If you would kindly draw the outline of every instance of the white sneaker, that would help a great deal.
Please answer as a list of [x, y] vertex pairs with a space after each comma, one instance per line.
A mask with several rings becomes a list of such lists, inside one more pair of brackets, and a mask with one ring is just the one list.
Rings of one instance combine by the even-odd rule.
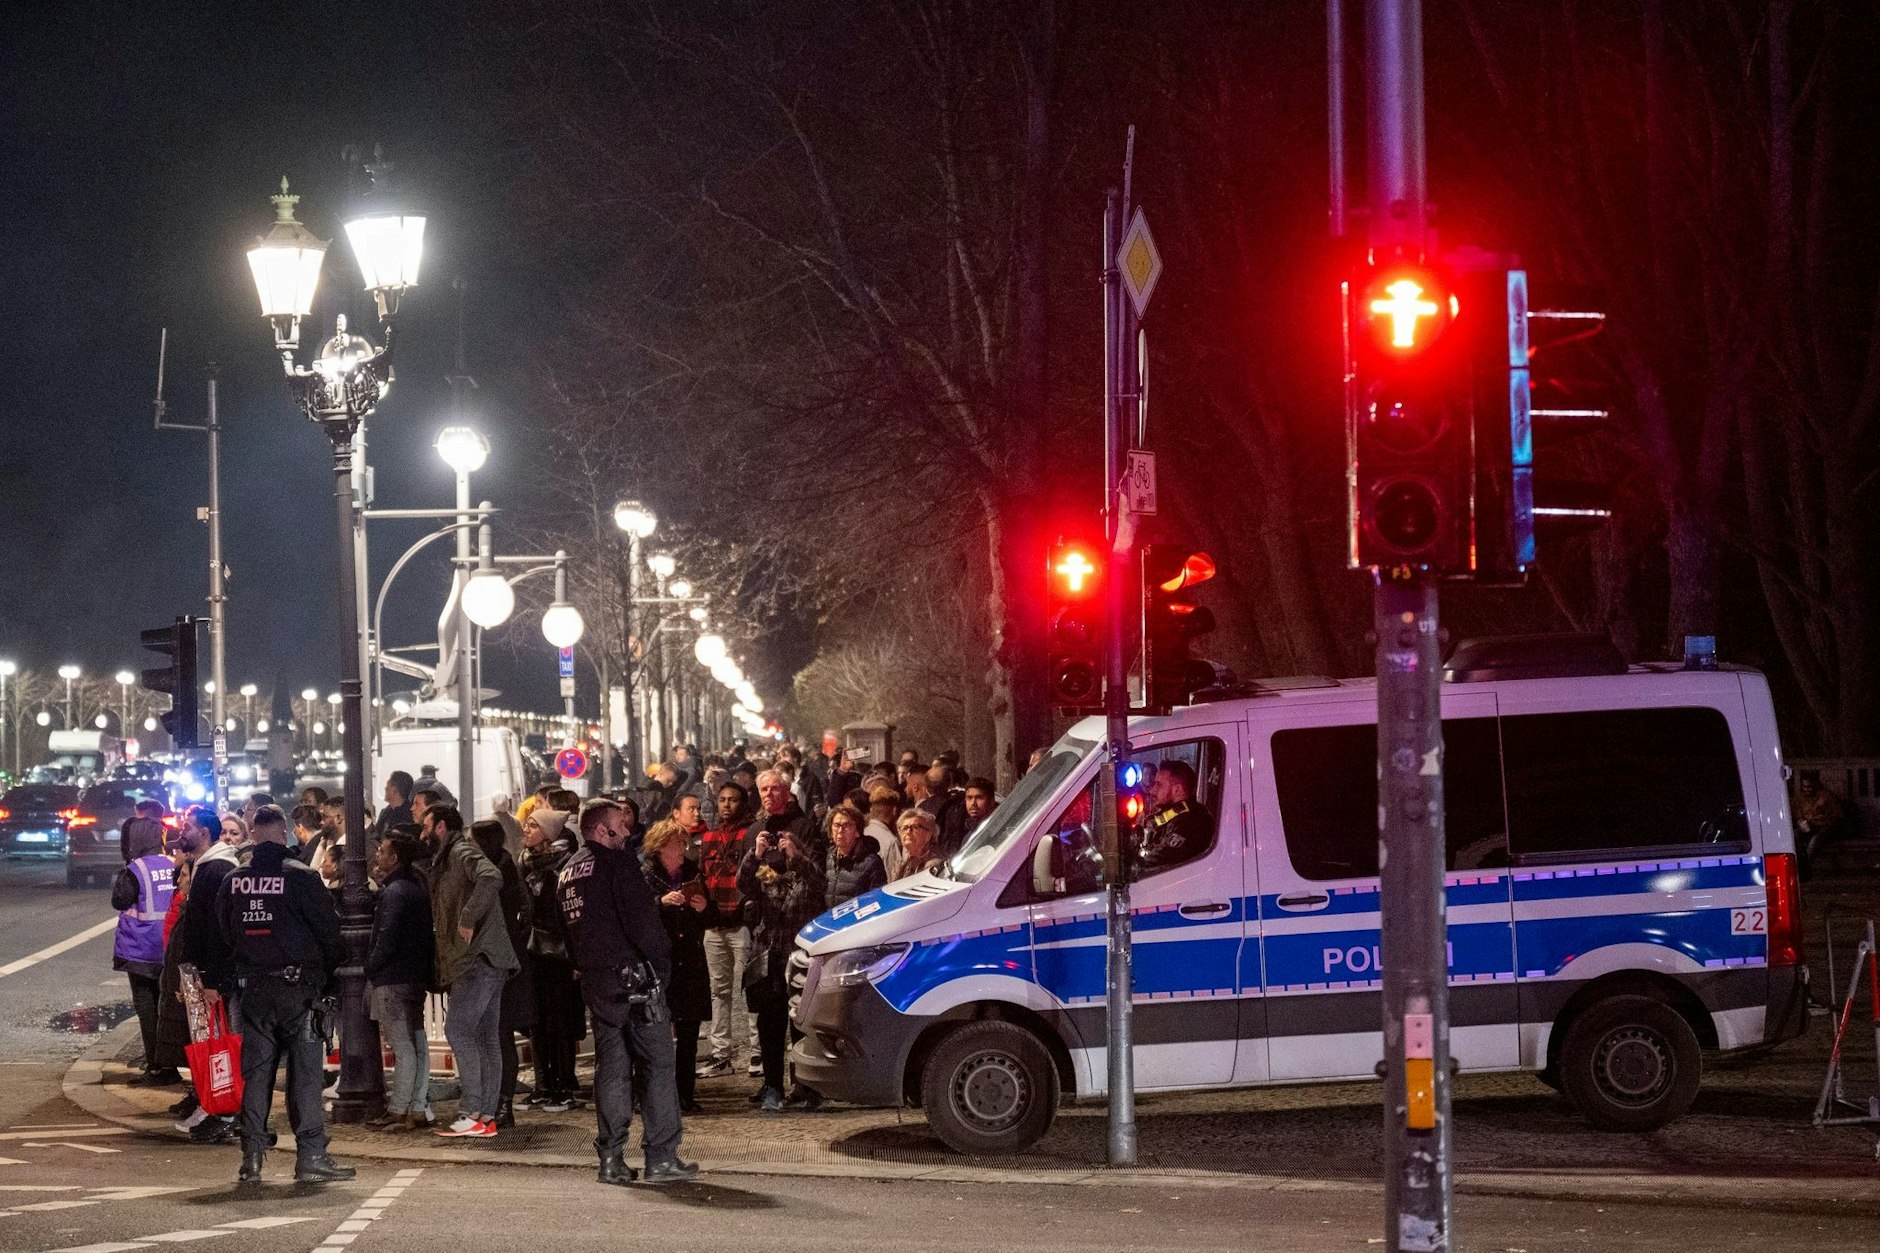
[[190, 1132], [209, 1117], [206, 1110], [199, 1106], [187, 1119], [174, 1123], [174, 1127], [180, 1132]]
[[474, 1137], [479, 1138], [486, 1137], [485, 1125], [482, 1120], [466, 1116], [460, 1116], [447, 1128], [435, 1130], [434, 1134], [441, 1137], [454, 1138]]

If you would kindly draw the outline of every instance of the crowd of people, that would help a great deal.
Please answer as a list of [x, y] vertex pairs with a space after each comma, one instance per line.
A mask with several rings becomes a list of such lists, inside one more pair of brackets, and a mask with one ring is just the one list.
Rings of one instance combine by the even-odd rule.
[[[469, 823], [433, 772], [393, 773], [368, 828], [373, 920], [365, 965], [369, 1013], [394, 1060], [383, 1111], [368, 1124], [385, 1132], [490, 1140], [515, 1123], [519, 1110], [560, 1111], [595, 1103], [604, 1183], [635, 1178], [619, 1159], [633, 1108], [646, 1114], [647, 1182], [688, 1177], [697, 1167], [677, 1157], [680, 1116], [701, 1114], [699, 1081], [738, 1076], [758, 1080], [748, 1099], [763, 1114], [821, 1108], [821, 1094], [788, 1079], [790, 964], [796, 934], [818, 914], [888, 883], [940, 867], [998, 806], [994, 784], [964, 771], [953, 753], [924, 761], [910, 750], [896, 763], [860, 763], [827, 735], [818, 753], [786, 743], [756, 760], [739, 748], [705, 757], [683, 744], [649, 771], [644, 787], [586, 801], [563, 786], [545, 785], [514, 807], [499, 797], [493, 818]], [[143, 1084], [180, 1084], [184, 1046], [202, 1031], [192, 994], [242, 1005], [229, 1021], [269, 1035], [300, 1013], [316, 1014], [339, 966], [337, 915], [345, 847], [342, 800], [309, 787], [287, 811], [259, 792], [236, 814], [194, 807], [168, 832], [158, 806], [128, 821], [123, 832], [126, 867], [112, 889], [120, 919], [113, 963], [127, 973], [144, 1037]], [[244, 1051], [243, 1075], [263, 1091], [241, 1118], [206, 1114], [190, 1092], [173, 1109], [198, 1143], [243, 1142], [243, 1179], [259, 1178], [277, 1055], [287, 1061], [289, 1106], [298, 1144], [297, 1178], [315, 1182], [346, 1176], [325, 1154], [319, 1056], [297, 1055], [284, 1034], [279, 1048]], [[446, 1122], [433, 1111], [426, 1006], [432, 995], [444, 995], [444, 1030], [460, 1081], [456, 1115]], [[591, 1032], [597, 1072], [584, 1089], [574, 1063]], [[533, 1082], [521, 1086], [519, 1036], [528, 1039]], [[286, 881], [279, 900], [253, 894]]]

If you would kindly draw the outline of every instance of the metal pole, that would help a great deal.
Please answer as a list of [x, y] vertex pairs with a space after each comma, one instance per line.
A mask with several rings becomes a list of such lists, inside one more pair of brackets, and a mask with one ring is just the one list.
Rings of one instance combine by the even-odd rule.
[[1120, 244], [1122, 208], [1115, 188], [1107, 193], [1103, 224], [1104, 398], [1104, 518], [1110, 558], [1105, 586], [1106, 607], [1105, 762], [1100, 775], [1098, 820], [1108, 882], [1106, 1007], [1108, 1092], [1108, 1161], [1112, 1166], [1133, 1165], [1137, 1158], [1137, 1133], [1134, 1110], [1132, 1009], [1133, 967], [1128, 851], [1119, 825], [1116, 795], [1117, 767], [1129, 754], [1127, 668], [1124, 646], [1126, 564], [1116, 552], [1120, 519], [1116, 496], [1124, 453], [1121, 428], [1124, 340], [1121, 281], [1114, 258]]
[[475, 678], [472, 665], [472, 639], [473, 625], [464, 609], [463, 600], [473, 560], [470, 521], [470, 485], [468, 472], [459, 470], [456, 475], [456, 499], [459, 527], [456, 533], [457, 561], [454, 577], [457, 593], [457, 665], [459, 782], [458, 799], [466, 824], [474, 819], [474, 787], [473, 704], [475, 696]]
[[18, 762], [18, 735], [12, 734], [7, 697], [7, 675], [0, 672], [0, 763], [5, 760], [9, 737], [12, 741], [13, 753], [13, 775], [16, 780], [19, 771]]
[[220, 506], [218, 381], [216, 367], [212, 362], [207, 369], [207, 430], [209, 474], [209, 503], [208, 508], [210, 587], [209, 591], [212, 695], [212, 756], [216, 806], [218, 811], [226, 806], [229, 781], [227, 734], [226, 632], [225, 615], [226, 595], [221, 545]]
[[[1378, 723], [1385, 1174], [1385, 1247], [1389, 1252], [1448, 1250], [1452, 1239], [1450, 1091], [1444, 864], [1445, 856], [1437, 587], [1426, 570], [1377, 570], [1374, 597]], [[1369, 87], [1368, 240], [1373, 249], [1421, 258], [1427, 245], [1420, 0], [1367, 0], [1365, 37]]]
[[610, 664], [607, 651], [603, 646], [598, 659], [598, 674], [600, 693], [600, 718], [602, 746], [601, 756], [602, 776], [602, 792], [611, 792], [614, 786], [613, 769], [613, 760], [615, 749], [615, 731], [612, 715]]
[[[374, 674], [374, 655], [378, 642], [369, 625], [372, 621], [369, 610], [370, 569], [367, 536], [366, 510], [370, 503], [369, 478], [370, 472], [367, 462], [367, 436], [365, 424], [361, 422], [354, 436], [352, 486], [355, 507], [352, 536], [355, 567], [358, 572], [356, 608], [362, 626], [359, 643], [363, 676]], [[380, 692], [375, 682], [367, 692], [368, 710], [372, 732], [369, 757], [376, 758], [380, 751]]]
[[1329, 227], [1333, 238], [1343, 238], [1346, 230], [1345, 73], [1345, 24], [1343, 0], [1327, 0], [1328, 134]]
[[639, 773], [644, 766], [641, 732], [642, 726], [635, 689], [636, 662], [631, 653], [637, 612], [636, 601], [639, 594], [639, 583], [642, 558], [641, 541], [637, 533], [630, 533], [628, 543], [629, 548], [626, 602], [623, 607], [624, 657], [622, 680], [627, 721], [627, 756], [624, 786], [630, 790], [638, 785]]
[[340, 912], [346, 958], [337, 975], [342, 1020], [340, 1080], [331, 1115], [339, 1123], [359, 1122], [375, 1116], [384, 1106], [383, 1067], [377, 1027], [367, 1012], [364, 965], [371, 934], [372, 903], [368, 890], [367, 855], [364, 814], [364, 756], [362, 682], [356, 590], [359, 574], [354, 564], [353, 530], [352, 445], [350, 434], [332, 430], [340, 571], [340, 684], [343, 758], [344, 842]]

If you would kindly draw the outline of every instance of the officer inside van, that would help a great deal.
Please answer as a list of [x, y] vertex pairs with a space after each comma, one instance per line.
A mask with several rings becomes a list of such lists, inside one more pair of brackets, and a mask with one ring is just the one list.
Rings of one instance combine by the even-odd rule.
[[1197, 789], [1195, 769], [1184, 760], [1168, 760], [1161, 763], [1147, 794], [1153, 808], [1140, 822], [1140, 861], [1145, 869], [1159, 869], [1181, 864], [1202, 855], [1208, 848], [1214, 832], [1214, 816], [1194, 797]]

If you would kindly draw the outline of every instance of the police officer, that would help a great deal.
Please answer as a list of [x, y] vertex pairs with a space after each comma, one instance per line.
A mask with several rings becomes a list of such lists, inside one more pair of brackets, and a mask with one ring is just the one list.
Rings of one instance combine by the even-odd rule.
[[1196, 774], [1188, 763], [1178, 760], [1162, 762], [1150, 788], [1149, 799], [1154, 807], [1141, 821], [1141, 862], [1144, 867], [1162, 868], [1182, 863], [1199, 856], [1206, 850], [1213, 834], [1214, 820], [1206, 808], [1193, 799], [1196, 788]]
[[252, 861], [228, 874], [219, 891], [217, 908], [221, 929], [231, 949], [234, 978], [238, 993], [236, 1025], [242, 1038], [243, 1101], [240, 1119], [243, 1154], [238, 1183], [260, 1182], [268, 1137], [268, 1122], [279, 1060], [286, 1057], [290, 1115], [296, 1140], [296, 1183], [322, 1183], [353, 1179], [355, 1170], [338, 1165], [328, 1154], [322, 1102], [324, 1041], [315, 1021], [314, 1006], [327, 989], [345, 954], [334, 899], [315, 870], [289, 857], [287, 820], [279, 808], [268, 804], [254, 814]]
[[[624, 1164], [624, 1150], [633, 1111], [634, 1071], [644, 1079], [644, 1182], [662, 1184], [694, 1177], [699, 1166], [680, 1159], [681, 1119], [675, 1069], [675, 1046], [663, 989], [670, 976], [670, 944], [636, 857], [628, 850], [629, 824], [622, 807], [603, 800], [584, 807], [579, 819], [584, 848], [561, 869], [557, 898], [568, 926], [583, 996], [594, 1020], [596, 1069], [594, 1086], [600, 1183], [623, 1186], [634, 1181], [636, 1173]], [[635, 993], [622, 973], [644, 962], [657, 977], [660, 986]]]

